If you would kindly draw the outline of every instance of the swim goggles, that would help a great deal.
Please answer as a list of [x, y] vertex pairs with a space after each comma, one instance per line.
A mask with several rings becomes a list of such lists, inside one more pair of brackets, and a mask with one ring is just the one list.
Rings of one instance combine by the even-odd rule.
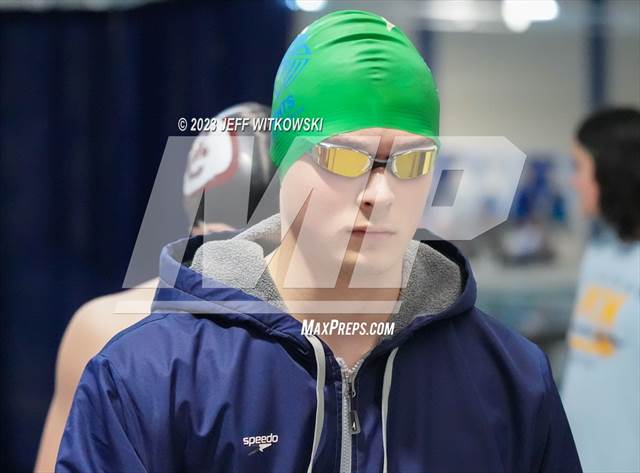
[[375, 156], [365, 151], [348, 146], [330, 143], [319, 143], [313, 147], [310, 154], [315, 163], [329, 172], [345, 177], [358, 177], [377, 167], [387, 167], [398, 179], [411, 179], [426, 175], [430, 172], [433, 166], [438, 149], [436, 144], [429, 145], [391, 153], [387, 160], [376, 160]]

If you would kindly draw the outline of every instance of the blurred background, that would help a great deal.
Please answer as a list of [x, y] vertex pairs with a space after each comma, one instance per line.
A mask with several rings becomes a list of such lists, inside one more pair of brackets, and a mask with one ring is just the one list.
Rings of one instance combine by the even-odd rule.
[[[308, 23], [333, 10], [354, 8], [375, 11], [405, 31], [413, 40], [434, 73], [439, 86], [442, 108], [441, 135], [504, 136], [528, 155], [508, 221], [472, 241], [458, 242], [471, 259], [479, 286], [479, 306], [537, 342], [550, 354], [557, 379], [561, 383], [566, 329], [571, 315], [579, 260], [586, 233], [569, 181], [571, 172], [570, 145], [575, 126], [585, 114], [607, 103], [640, 106], [640, 3], [636, 0], [538, 0], [533, 2], [476, 0], [414, 1], [273, 1], [0, 0], [0, 186], [2, 190], [0, 240], [3, 256], [0, 345], [2, 376], [1, 422], [2, 470], [31, 471], [53, 387], [56, 351], [69, 318], [84, 301], [120, 289], [168, 137], [179, 134], [176, 123], [179, 117], [209, 117], [242, 100], [270, 104], [275, 73], [288, 44]], [[170, 186], [167, 213], [182, 213], [180, 188], [186, 156]], [[479, 211], [492, 213], [491, 203], [480, 195], [473, 201]]]

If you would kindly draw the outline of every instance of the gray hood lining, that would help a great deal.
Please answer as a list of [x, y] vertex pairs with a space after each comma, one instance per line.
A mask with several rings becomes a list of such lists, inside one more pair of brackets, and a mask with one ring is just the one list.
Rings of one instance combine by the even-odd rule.
[[[243, 291], [276, 307], [282, 311], [287, 312], [286, 306], [274, 282], [266, 268], [265, 255], [270, 253], [280, 244], [281, 232], [280, 213], [259, 222], [228, 240], [207, 241], [197, 249], [190, 268], [206, 277]], [[405, 327], [417, 316], [433, 314], [443, 311], [455, 302], [462, 290], [462, 280], [461, 271], [458, 265], [431, 247], [413, 239], [409, 244], [403, 258], [402, 286], [396, 312], [391, 315], [390, 321], [395, 323], [395, 333]]]

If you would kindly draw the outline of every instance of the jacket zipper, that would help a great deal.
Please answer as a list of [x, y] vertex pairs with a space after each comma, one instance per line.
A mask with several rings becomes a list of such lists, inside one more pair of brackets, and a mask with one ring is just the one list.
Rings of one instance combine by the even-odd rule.
[[352, 435], [360, 434], [361, 428], [357, 410], [353, 408], [353, 400], [356, 395], [355, 384], [355, 380], [364, 358], [361, 358], [350, 373], [342, 360], [338, 358], [342, 376], [342, 431], [341, 452], [340, 473], [351, 473], [352, 459]]
[[353, 379], [348, 379], [347, 382], [348, 391], [347, 392], [347, 396], [349, 405], [351, 434], [354, 435], [360, 433], [360, 424], [358, 416], [357, 410], [353, 408], [353, 400], [355, 396], [355, 391], [353, 381]]

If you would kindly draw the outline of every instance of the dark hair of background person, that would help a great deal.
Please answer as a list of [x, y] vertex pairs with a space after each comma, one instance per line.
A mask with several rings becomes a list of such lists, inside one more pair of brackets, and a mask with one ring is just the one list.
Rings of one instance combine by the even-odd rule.
[[576, 135], [578, 143], [586, 149], [593, 158], [595, 166], [595, 175], [599, 188], [599, 205], [602, 218], [614, 228], [620, 238], [626, 241], [640, 239], [640, 111], [632, 108], [609, 108], [595, 112], [584, 120], [577, 129]]

